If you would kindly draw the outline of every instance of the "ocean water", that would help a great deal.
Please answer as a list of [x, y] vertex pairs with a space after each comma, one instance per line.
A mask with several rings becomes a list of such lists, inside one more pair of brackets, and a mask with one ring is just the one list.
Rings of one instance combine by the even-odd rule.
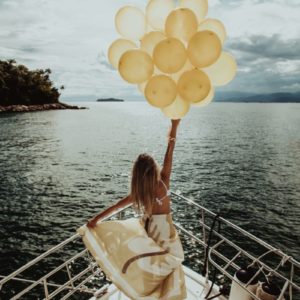
[[[69, 110], [0, 115], [0, 275], [6, 275], [38, 255], [75, 233], [76, 229], [90, 217], [125, 196], [129, 190], [131, 167], [137, 155], [143, 152], [151, 153], [158, 162], [162, 163], [166, 148], [167, 134], [170, 123], [159, 111], [141, 102], [119, 103], [85, 103], [89, 110]], [[221, 212], [228, 219], [278, 248], [300, 260], [300, 104], [248, 104], [214, 103], [204, 108], [194, 109], [182, 120], [179, 129], [174, 157], [171, 189], [191, 198], [215, 212]]]

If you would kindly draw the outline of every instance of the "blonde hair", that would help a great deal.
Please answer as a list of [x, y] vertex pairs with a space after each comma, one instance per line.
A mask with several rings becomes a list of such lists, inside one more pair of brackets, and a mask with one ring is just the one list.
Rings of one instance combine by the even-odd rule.
[[152, 214], [152, 206], [154, 198], [154, 193], [156, 188], [159, 180], [159, 168], [157, 164], [153, 158], [149, 155], [144, 153], [139, 155], [136, 160], [133, 167], [132, 171], [131, 188], [131, 195], [133, 202], [133, 206], [137, 212], [142, 213]]

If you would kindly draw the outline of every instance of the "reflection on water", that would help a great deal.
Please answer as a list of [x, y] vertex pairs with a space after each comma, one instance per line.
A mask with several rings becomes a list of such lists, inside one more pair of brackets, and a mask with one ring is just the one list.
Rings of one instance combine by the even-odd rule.
[[[155, 156], [158, 162], [162, 162], [166, 145], [166, 138], [169, 121], [163, 118], [159, 110], [154, 110], [144, 103], [129, 102], [125, 103], [90, 103], [90, 110], [74, 111], [54, 111], [17, 114], [1, 114], [0, 119], [0, 265], [0, 274], [6, 274], [73, 234], [78, 226], [94, 214], [121, 198], [128, 192], [132, 164], [138, 153], [147, 152]], [[299, 104], [213, 104], [200, 110], [195, 109], [183, 120], [179, 130], [175, 152], [171, 187], [216, 212], [225, 213], [227, 218], [298, 259], [300, 251], [300, 131]]]

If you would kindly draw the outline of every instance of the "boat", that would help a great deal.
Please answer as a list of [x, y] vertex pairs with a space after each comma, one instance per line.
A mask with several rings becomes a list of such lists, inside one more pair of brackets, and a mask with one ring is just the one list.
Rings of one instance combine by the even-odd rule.
[[[254, 299], [258, 300], [269, 299], [300, 299], [300, 263], [292, 257], [229, 221], [221, 215], [215, 213], [202, 206], [193, 200], [172, 191], [172, 200], [174, 208], [173, 219], [184, 245], [186, 259], [183, 266], [186, 283], [188, 300], [199, 299], [233, 300]], [[84, 246], [80, 235], [77, 233], [47, 251], [10, 274], [0, 276], [0, 299], [98, 299], [117, 300], [129, 299], [108, 279]], [[115, 219], [124, 219], [135, 214], [129, 205], [106, 217], [104, 220]], [[276, 286], [277, 295], [271, 294], [271, 298], [264, 298], [256, 291], [268, 283]], [[247, 270], [252, 269], [251, 275], [246, 282], [241, 280], [238, 276], [238, 272]], [[191, 214], [197, 218], [187, 218], [182, 223], [182, 217]], [[251, 287], [256, 278], [255, 290]]]

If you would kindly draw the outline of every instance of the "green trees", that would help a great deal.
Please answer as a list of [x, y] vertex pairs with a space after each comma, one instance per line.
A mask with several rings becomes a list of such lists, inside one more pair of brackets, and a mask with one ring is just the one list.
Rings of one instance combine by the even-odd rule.
[[40, 69], [31, 71], [25, 65], [17, 65], [16, 60], [10, 60], [4, 61], [0, 60], [0, 105], [4, 106], [21, 104], [24, 105], [29, 105], [51, 103], [58, 103], [60, 94], [57, 88], [54, 87], [49, 77], [51, 70], [49, 69], [44, 70]]

